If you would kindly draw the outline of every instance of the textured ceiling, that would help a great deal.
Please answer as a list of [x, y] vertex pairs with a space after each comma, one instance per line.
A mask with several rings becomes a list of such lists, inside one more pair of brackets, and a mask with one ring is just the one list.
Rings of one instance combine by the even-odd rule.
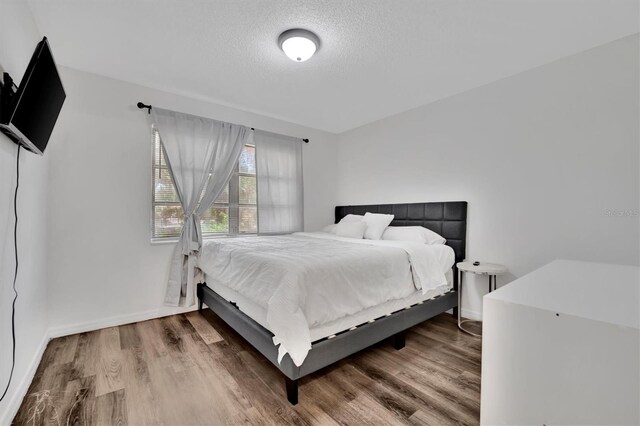
[[[58, 62], [63, 65], [155, 88], [205, 99], [320, 129], [338, 133], [499, 79], [640, 31], [638, 0], [484, 0], [231, 0], [28, 0], [39, 28], [50, 39]], [[293, 63], [278, 49], [277, 37], [283, 30], [300, 26], [316, 32], [322, 43], [320, 51], [306, 63]]]

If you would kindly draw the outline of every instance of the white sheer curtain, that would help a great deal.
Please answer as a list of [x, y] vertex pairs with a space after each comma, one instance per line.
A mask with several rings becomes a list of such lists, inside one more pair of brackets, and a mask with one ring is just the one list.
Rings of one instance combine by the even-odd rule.
[[258, 233], [265, 234], [289, 233], [303, 230], [303, 180], [302, 157], [302, 143], [300, 139], [257, 130], [253, 133], [256, 149], [258, 215]]
[[200, 225], [200, 217], [223, 191], [235, 168], [243, 147], [251, 133], [250, 129], [246, 127], [182, 113], [153, 107], [151, 111], [152, 124], [158, 131], [166, 154], [168, 167], [174, 182], [184, 213], [183, 228], [171, 262], [170, 274], [165, 295], [165, 304], [171, 306], [189, 306], [195, 304], [195, 270], [196, 256], [202, 246], [202, 235]]

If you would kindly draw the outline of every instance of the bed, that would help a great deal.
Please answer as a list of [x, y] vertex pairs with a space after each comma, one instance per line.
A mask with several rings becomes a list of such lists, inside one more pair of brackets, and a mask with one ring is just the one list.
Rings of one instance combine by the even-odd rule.
[[446, 238], [446, 245], [430, 245], [392, 241], [355, 240], [321, 233], [297, 233], [283, 236], [249, 237], [207, 242], [202, 248], [198, 266], [205, 274], [204, 282], [198, 285], [199, 310], [206, 305], [276, 366], [284, 374], [288, 400], [293, 404], [298, 403], [298, 379], [392, 336], [395, 349], [404, 347], [404, 330], [436, 315], [458, 306], [456, 263], [465, 258], [467, 202], [433, 203], [339, 206], [335, 210], [336, 223], [348, 214], [381, 213], [395, 214], [392, 226], [420, 225], [434, 231]]

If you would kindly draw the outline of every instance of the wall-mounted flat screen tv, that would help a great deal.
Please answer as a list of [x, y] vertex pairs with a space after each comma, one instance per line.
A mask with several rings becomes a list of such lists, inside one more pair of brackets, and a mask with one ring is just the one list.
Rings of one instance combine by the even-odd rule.
[[[12, 95], [7, 111], [3, 111], [3, 122], [0, 126], [1, 130], [13, 140], [33, 152], [42, 155], [46, 147], [66, 97], [66, 95], [46, 36], [37, 46], [17, 91]], [[11, 90], [6, 87], [2, 90]]]

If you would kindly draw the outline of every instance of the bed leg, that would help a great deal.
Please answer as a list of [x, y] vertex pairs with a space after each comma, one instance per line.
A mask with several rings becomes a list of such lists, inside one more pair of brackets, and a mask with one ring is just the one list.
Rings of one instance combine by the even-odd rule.
[[202, 285], [205, 285], [201, 283], [197, 285], [197, 289], [196, 293], [198, 298], [198, 312], [202, 313], [203, 309], [203, 295], [204, 297]]
[[285, 377], [285, 381], [288, 401], [293, 405], [297, 405], [298, 403], [298, 379], [294, 380], [292, 380], [287, 377]]
[[398, 333], [393, 336], [393, 347], [397, 350], [399, 350], [405, 347], [405, 340], [406, 342], [405, 336], [406, 336], [405, 332], [400, 332], [402, 333]]

